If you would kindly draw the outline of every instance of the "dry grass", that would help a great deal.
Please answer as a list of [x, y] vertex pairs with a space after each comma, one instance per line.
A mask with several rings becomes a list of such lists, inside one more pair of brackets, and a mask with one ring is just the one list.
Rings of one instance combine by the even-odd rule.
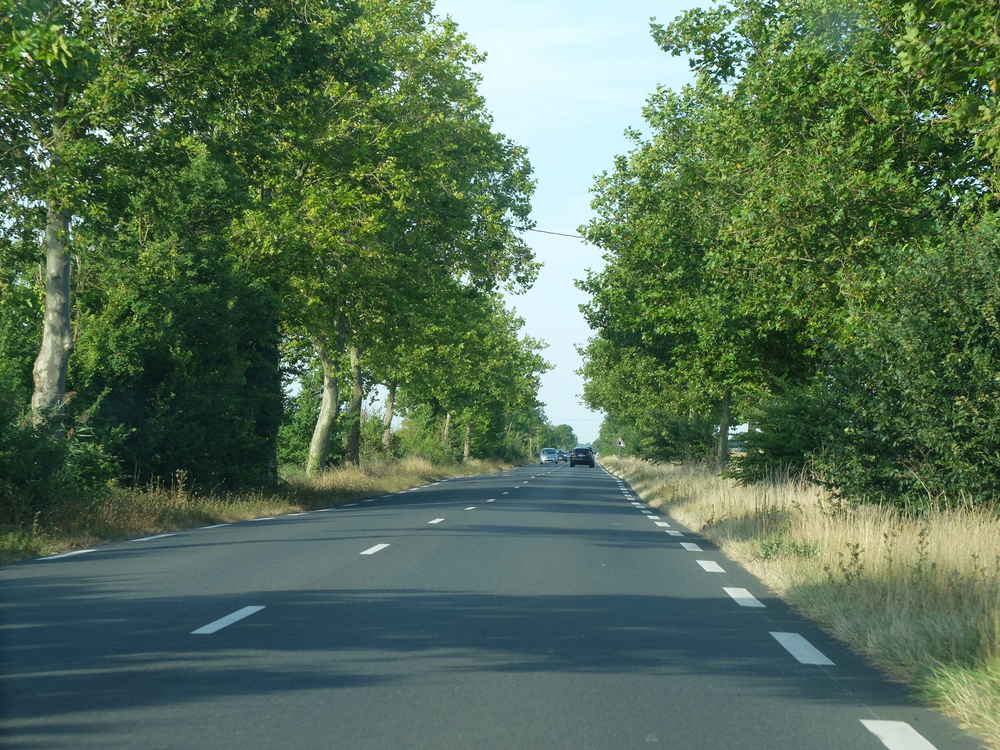
[[958, 718], [994, 748], [1000, 748], [1000, 515], [995, 507], [940, 510], [909, 518], [892, 509], [876, 506], [848, 507], [813, 485], [787, 478], [746, 487], [694, 467], [659, 465], [611, 457], [602, 460], [607, 469], [626, 478], [641, 497], [712, 540], [725, 554], [745, 566], [785, 600], [885, 671]]
[[340, 504], [421, 485], [444, 478], [486, 473], [504, 468], [501, 464], [475, 460], [453, 465], [436, 465], [423, 459], [405, 459], [401, 461], [375, 460], [358, 467], [347, 467], [331, 470], [316, 478], [308, 478], [302, 473], [294, 473], [284, 478], [284, 484], [279, 490], [204, 494], [189, 489], [182, 471], [175, 476], [170, 486], [154, 485], [139, 489], [115, 489], [103, 501], [66, 515], [56, 524], [36, 525], [30, 528], [0, 530], [0, 563], [57, 553], [123, 539], [133, 538], [200, 526], [274, 516]]

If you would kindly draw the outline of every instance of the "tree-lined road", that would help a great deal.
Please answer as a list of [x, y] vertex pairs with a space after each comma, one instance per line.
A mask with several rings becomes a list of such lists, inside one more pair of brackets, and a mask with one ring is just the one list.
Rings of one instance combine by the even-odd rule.
[[943, 749], [979, 747], [959, 735], [954, 722], [908, 701], [900, 688], [880, 678], [857, 658], [794, 613], [703, 539], [639, 502], [627, 487], [601, 469], [559, 465], [452, 480], [325, 511], [226, 525], [108, 545], [93, 551], [14, 564], [2, 570], [2, 737], [8, 748], [718, 748]]

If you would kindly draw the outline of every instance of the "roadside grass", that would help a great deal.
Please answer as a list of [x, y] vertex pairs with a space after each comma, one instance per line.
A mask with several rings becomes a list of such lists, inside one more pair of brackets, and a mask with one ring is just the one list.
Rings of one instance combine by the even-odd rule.
[[921, 697], [953, 715], [991, 747], [1000, 750], [1000, 514], [995, 506], [942, 509], [909, 516], [887, 507], [843, 504], [820, 488], [790, 476], [745, 487], [698, 467], [654, 464], [633, 459], [602, 458], [605, 468], [626, 479], [643, 499], [713, 541], [727, 556], [743, 565], [785, 601]]
[[274, 516], [331, 506], [398, 491], [446, 478], [487, 473], [511, 467], [505, 464], [470, 459], [461, 464], [439, 465], [418, 457], [395, 461], [378, 458], [364, 463], [359, 467], [343, 467], [330, 470], [315, 478], [309, 478], [300, 470], [290, 470], [276, 489], [239, 492], [200, 492], [189, 487], [185, 473], [177, 471], [169, 485], [155, 484], [140, 488], [113, 488], [102, 501], [66, 509], [56, 520], [37, 521], [29, 527], [0, 528], [0, 564], [88, 547], [113, 541], [146, 536], [200, 526]]

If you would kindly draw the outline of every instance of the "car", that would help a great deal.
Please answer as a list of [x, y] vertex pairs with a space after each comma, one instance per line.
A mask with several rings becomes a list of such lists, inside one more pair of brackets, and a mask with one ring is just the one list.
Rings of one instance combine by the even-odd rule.
[[569, 451], [562, 449], [557, 449], [558, 456], [560, 461], [568, 461], [569, 455]]
[[558, 464], [558, 453], [556, 449], [552, 448], [543, 448], [540, 454], [540, 463], [543, 465], [550, 462], [554, 464]]
[[569, 463], [572, 468], [578, 464], [583, 464], [588, 465], [592, 469], [595, 465], [595, 455], [592, 449], [588, 446], [577, 446], [570, 452]]

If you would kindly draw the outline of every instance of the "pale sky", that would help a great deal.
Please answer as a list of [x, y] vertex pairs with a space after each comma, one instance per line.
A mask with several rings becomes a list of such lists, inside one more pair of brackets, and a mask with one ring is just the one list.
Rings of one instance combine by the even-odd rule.
[[[589, 204], [593, 176], [611, 168], [614, 156], [629, 151], [623, 132], [628, 127], [642, 128], [641, 108], [658, 83], [677, 90], [692, 79], [686, 59], [661, 52], [648, 34], [651, 16], [665, 24], [690, 7], [708, 7], [708, 0], [617, 0], [436, 0], [436, 15], [451, 15], [473, 45], [489, 56], [480, 71], [484, 78], [480, 89], [495, 120], [495, 129], [527, 148], [537, 182], [532, 214], [538, 229], [572, 234], [592, 216]], [[507, 301], [526, 322], [524, 332], [549, 344], [543, 356], [556, 367], [543, 376], [540, 396], [551, 424], [570, 424], [582, 443], [596, 440], [603, 415], [589, 411], [581, 402], [583, 380], [575, 371], [583, 365], [575, 347], [584, 344], [591, 333], [578, 308], [589, 296], [576, 289], [573, 281], [602, 266], [600, 250], [579, 240], [529, 232], [525, 237], [544, 266], [532, 291]]]

